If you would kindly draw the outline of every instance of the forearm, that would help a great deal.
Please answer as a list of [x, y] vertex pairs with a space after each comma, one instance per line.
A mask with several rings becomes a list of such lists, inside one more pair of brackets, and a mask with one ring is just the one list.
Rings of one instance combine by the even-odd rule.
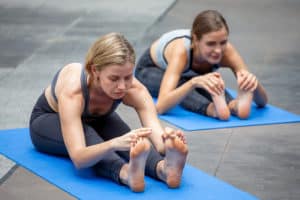
[[267, 104], [268, 100], [266, 92], [262, 85], [259, 82], [258, 85], [254, 92], [254, 96], [253, 97], [254, 101], [257, 105], [259, 107], [263, 107]]
[[102, 159], [108, 154], [115, 150], [114, 148], [113, 141], [114, 140], [111, 140], [97, 144], [81, 148], [74, 152], [71, 158], [74, 164], [78, 169], [90, 167], [94, 165]]
[[165, 94], [160, 94], [158, 98], [158, 100], [156, 104], [156, 108], [158, 113], [161, 114], [165, 113], [168, 110], [173, 107], [177, 104], [193, 89], [193, 85], [191, 80], [189, 81], [188, 81], [177, 88]]

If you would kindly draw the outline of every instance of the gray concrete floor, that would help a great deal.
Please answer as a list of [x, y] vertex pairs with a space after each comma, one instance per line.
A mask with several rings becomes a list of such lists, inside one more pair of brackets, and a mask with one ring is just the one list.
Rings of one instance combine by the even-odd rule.
[[[36, 99], [58, 68], [69, 62], [83, 62], [86, 50], [98, 36], [111, 31], [122, 32], [134, 44], [138, 57], [155, 38], [166, 31], [177, 28], [189, 28], [196, 13], [206, 9], [217, 9], [223, 13], [231, 29], [230, 40], [240, 51], [251, 71], [255, 73], [267, 90], [271, 104], [300, 115], [300, 91], [299, 87], [300, 71], [300, 33], [300, 12], [300, 0], [259, 0], [248, 1], [244, 0], [226, 1], [181, 0], [155, 1], [135, 0], [119, 1], [115, 0], [105, 1], [90, 0], [88, 3], [79, 1], [49, 1], [41, 0], [21, 1], [1, 0], [0, 5], [0, 44], [2, 48], [0, 55], [0, 129], [27, 127], [30, 111]], [[262, 199], [287, 200], [296, 200], [300, 198], [300, 146], [299, 123], [273, 125], [186, 132], [187, 139], [190, 147], [188, 163], [198, 168]], [[0, 199], [75, 199], [73, 197], [26, 170], [0, 155]], [[130, 109], [121, 105], [117, 110], [134, 129], [139, 126], [136, 114]], [[235, 87], [232, 75], [227, 71], [222, 71], [228, 87]]]

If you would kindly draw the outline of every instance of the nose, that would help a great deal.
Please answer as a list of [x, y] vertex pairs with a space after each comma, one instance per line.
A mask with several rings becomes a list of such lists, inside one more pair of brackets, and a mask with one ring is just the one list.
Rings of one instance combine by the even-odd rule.
[[216, 46], [215, 50], [214, 48], [215, 53], [219, 53], [218, 54], [222, 52], [222, 48], [219, 44], [218, 46]]
[[123, 90], [126, 89], [126, 84], [124, 80], [120, 80], [118, 83], [117, 87], [119, 87], [117, 88]]

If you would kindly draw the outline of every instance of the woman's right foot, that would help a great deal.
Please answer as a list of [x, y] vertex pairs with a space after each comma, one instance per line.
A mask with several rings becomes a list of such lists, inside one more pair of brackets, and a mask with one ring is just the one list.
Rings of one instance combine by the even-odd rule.
[[215, 117], [219, 118], [221, 120], [228, 120], [230, 116], [230, 111], [227, 105], [224, 94], [216, 96], [212, 96], [213, 101], [213, 105], [215, 110]]

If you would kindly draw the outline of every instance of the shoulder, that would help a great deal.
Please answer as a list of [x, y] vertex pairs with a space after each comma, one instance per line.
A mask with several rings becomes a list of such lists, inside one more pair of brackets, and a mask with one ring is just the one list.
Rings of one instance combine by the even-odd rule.
[[171, 42], [166, 48], [165, 52], [169, 58], [168, 62], [171, 59], [177, 58], [182, 59], [187, 59], [187, 50], [185, 44], [185, 38], [180, 38]]
[[237, 51], [232, 43], [228, 42], [225, 49], [224, 56], [229, 56], [236, 52]]
[[59, 100], [59, 96], [62, 95], [72, 96], [77, 94], [81, 94], [81, 83], [80, 79], [82, 70], [82, 64], [78, 63], [71, 63], [63, 67], [58, 78], [56, 86], [57, 96]]

